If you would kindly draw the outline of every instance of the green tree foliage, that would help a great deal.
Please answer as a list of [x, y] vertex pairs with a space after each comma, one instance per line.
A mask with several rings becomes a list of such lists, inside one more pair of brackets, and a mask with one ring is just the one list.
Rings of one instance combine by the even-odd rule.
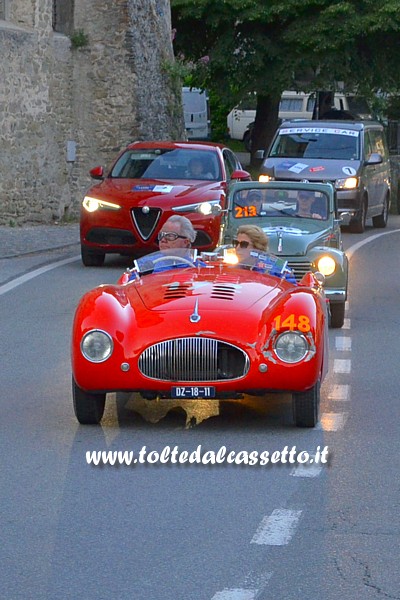
[[215, 92], [225, 106], [233, 106], [249, 92], [257, 92], [257, 109], [253, 140], [253, 151], [267, 146], [276, 127], [280, 95], [286, 89], [309, 91], [320, 89], [335, 89], [336, 82], [343, 82], [345, 90], [358, 91], [364, 95], [371, 95], [376, 91], [394, 92], [400, 89], [400, 0], [171, 0], [172, 22], [176, 32], [175, 47], [177, 55], [195, 62], [205, 56], [210, 57], [207, 69], [202, 68], [200, 76], [196, 80], [196, 68], [192, 74], [196, 84]]

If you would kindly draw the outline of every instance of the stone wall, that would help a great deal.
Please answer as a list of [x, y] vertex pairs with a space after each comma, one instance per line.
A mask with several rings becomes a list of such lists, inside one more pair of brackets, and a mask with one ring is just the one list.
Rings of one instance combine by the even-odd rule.
[[98, 164], [108, 165], [119, 150], [131, 141], [139, 139], [181, 139], [185, 136], [179, 84], [170, 77], [168, 66], [173, 64], [169, 0], [74, 0], [74, 29], [83, 31], [87, 40], [86, 46], [74, 47], [68, 37], [52, 30], [52, 0], [13, 0], [8, 11], [9, 21], [0, 21], [0, 81], [0, 111], [2, 115], [0, 169], [0, 224], [44, 223], [77, 216], [84, 192], [91, 183], [88, 170]]

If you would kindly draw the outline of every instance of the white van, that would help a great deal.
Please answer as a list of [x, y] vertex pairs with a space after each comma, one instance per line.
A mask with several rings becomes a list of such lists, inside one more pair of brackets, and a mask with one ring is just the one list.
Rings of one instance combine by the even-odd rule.
[[[300, 119], [312, 119], [315, 103], [315, 93], [307, 93], [291, 91], [284, 91], [280, 101], [279, 114], [279, 120]], [[248, 97], [230, 112], [227, 118], [227, 125], [230, 138], [246, 141], [246, 133], [250, 124], [255, 121], [256, 109], [256, 94], [249, 94]], [[364, 100], [358, 96], [341, 93], [335, 93], [334, 98], [334, 106], [337, 110], [354, 112], [361, 118], [371, 118], [368, 106]]]
[[188, 140], [209, 140], [211, 136], [209, 100], [207, 91], [196, 88], [182, 87], [182, 102], [183, 106], [185, 127]]

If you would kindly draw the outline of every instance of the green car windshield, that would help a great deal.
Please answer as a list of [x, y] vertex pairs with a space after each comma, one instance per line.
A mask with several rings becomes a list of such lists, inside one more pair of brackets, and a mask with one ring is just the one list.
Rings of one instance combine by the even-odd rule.
[[326, 228], [326, 222], [330, 215], [328, 198], [326, 194], [317, 191], [301, 190], [286, 190], [254, 188], [246, 188], [234, 193], [231, 215], [236, 226], [243, 224], [254, 224], [263, 227], [268, 226], [291, 225], [298, 228], [315, 231], [321, 228]]

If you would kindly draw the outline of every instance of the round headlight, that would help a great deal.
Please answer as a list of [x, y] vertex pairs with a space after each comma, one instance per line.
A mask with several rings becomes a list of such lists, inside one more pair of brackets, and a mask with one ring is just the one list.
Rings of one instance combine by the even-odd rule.
[[98, 363], [103, 362], [111, 356], [113, 349], [113, 342], [111, 336], [106, 332], [99, 330], [92, 330], [85, 334], [81, 342], [81, 351], [84, 357], [91, 362]]
[[335, 272], [336, 266], [334, 259], [329, 256], [324, 256], [319, 259], [317, 263], [317, 267], [318, 271], [322, 273], [325, 276], [329, 276], [333, 274]]
[[274, 350], [279, 359], [287, 363], [295, 363], [304, 359], [309, 350], [309, 345], [305, 336], [298, 332], [292, 331], [286, 331], [279, 335], [274, 344]]

